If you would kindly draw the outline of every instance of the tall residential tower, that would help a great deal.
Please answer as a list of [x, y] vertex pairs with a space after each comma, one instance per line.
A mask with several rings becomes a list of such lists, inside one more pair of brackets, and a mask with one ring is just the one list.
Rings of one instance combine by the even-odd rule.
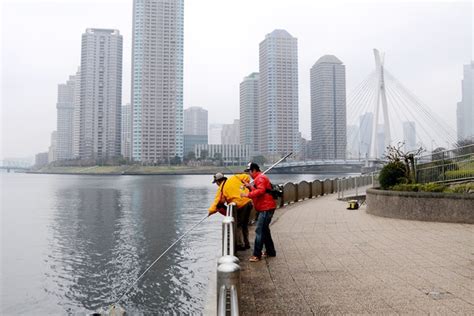
[[183, 157], [183, 78], [184, 0], [134, 0], [133, 9], [132, 71], [132, 89], [131, 93], [132, 103], [132, 156], [135, 161], [158, 163], [164, 163], [176, 156]]
[[462, 81], [462, 100], [458, 103], [457, 108], [457, 127], [458, 141], [467, 140], [474, 140], [474, 62], [471, 61], [472, 64], [464, 65], [464, 77]]
[[265, 39], [259, 44], [259, 109], [257, 118], [259, 129], [259, 146], [262, 154], [271, 160], [275, 160], [290, 152], [298, 153], [300, 140], [299, 134], [298, 107], [298, 64], [297, 39], [293, 37], [285, 30], [278, 29], [266, 35]]
[[122, 61], [122, 52], [123, 40], [118, 30], [108, 29], [99, 29], [89, 28], [82, 36], [80, 103], [79, 155], [81, 159], [107, 159], [121, 156], [121, 125]]
[[253, 153], [259, 152], [259, 146], [257, 141], [258, 131], [258, 116], [257, 116], [259, 96], [259, 73], [253, 72], [240, 83], [240, 143], [243, 145], [249, 145]]
[[208, 111], [201, 107], [191, 107], [184, 110], [184, 155], [187, 156], [190, 152], [194, 152], [194, 146], [198, 144], [208, 144]]
[[74, 117], [75, 109], [80, 105], [76, 103], [76, 88], [81, 86], [77, 86], [77, 81], [81, 81], [79, 75], [71, 75], [65, 84], [59, 84], [58, 87], [57, 110], [57, 133], [56, 160], [65, 160], [74, 158], [73, 143], [74, 145]]
[[313, 157], [317, 159], [346, 159], [346, 98], [345, 75], [345, 67], [341, 61], [336, 57], [332, 55], [325, 55], [318, 60], [310, 70], [311, 90], [311, 131], [313, 146]]

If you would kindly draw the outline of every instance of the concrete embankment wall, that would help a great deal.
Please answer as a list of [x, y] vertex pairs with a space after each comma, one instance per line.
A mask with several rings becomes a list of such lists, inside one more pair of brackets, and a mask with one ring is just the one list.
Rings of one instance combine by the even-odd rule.
[[367, 189], [367, 213], [379, 216], [402, 219], [426, 221], [462, 223], [474, 224], [474, 195], [470, 194], [437, 193], [425, 192], [407, 192], [391, 191], [375, 189]]

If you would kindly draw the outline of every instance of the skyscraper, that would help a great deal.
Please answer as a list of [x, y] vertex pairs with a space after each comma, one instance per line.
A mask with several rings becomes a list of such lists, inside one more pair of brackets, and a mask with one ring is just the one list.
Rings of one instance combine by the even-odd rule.
[[81, 73], [80, 117], [79, 156], [83, 159], [106, 159], [121, 156], [121, 106], [122, 66], [122, 37], [118, 30], [108, 29], [97, 29], [89, 28], [82, 36]]
[[259, 90], [259, 73], [255, 72], [244, 78], [244, 79], [240, 84], [240, 143], [244, 145], [249, 145], [253, 153], [259, 152], [257, 136], [258, 136], [258, 122], [259, 120], [257, 114], [258, 110]]
[[74, 103], [73, 126], [73, 158], [80, 158], [79, 151], [80, 153], [81, 119], [81, 104], [80, 100], [81, 92], [81, 72], [79, 67], [76, 75], [74, 97]]
[[347, 158], [351, 159], [355, 159], [360, 158], [359, 155], [360, 148], [359, 147], [359, 130], [360, 132], [359, 126], [355, 125], [348, 125], [347, 128]]
[[457, 105], [457, 131], [458, 141], [466, 140], [470, 140], [474, 139], [474, 61], [471, 61], [472, 64], [464, 65], [464, 77], [462, 81], [462, 100]]
[[341, 61], [335, 56], [331, 55], [325, 55], [318, 60], [313, 66], [310, 71], [311, 89], [311, 133], [313, 145], [313, 154], [316, 159], [346, 159], [346, 97], [345, 74], [345, 67]]
[[373, 121], [374, 117], [372, 112], [368, 112], [359, 117], [359, 158], [365, 158], [369, 157], [371, 145], [372, 137]]
[[134, 160], [144, 162], [163, 163], [176, 156], [183, 157], [183, 80], [184, 0], [134, 0], [133, 9], [132, 71], [132, 140], [132, 154]]
[[57, 160], [57, 131], [53, 131], [51, 134], [51, 141], [48, 152], [48, 164]]
[[201, 144], [208, 144], [208, 111], [200, 107], [191, 107], [184, 110], [184, 155], [187, 156], [190, 152], [194, 152], [194, 145]]
[[233, 120], [235, 121], [231, 124], [223, 124], [222, 128], [221, 137], [221, 143], [224, 144], [240, 144], [240, 124], [239, 120]]
[[405, 151], [412, 151], [416, 149], [416, 126], [414, 121], [405, 121], [407, 122], [403, 122], [403, 139], [404, 143]]
[[285, 30], [278, 29], [266, 35], [265, 39], [259, 44], [259, 108], [257, 120], [259, 132], [259, 145], [261, 153], [271, 160], [275, 160], [285, 154], [291, 152], [298, 153], [300, 141], [299, 135], [298, 106], [298, 64], [297, 39], [293, 37]]
[[213, 124], [209, 124], [208, 141], [209, 144], [222, 144], [222, 138], [221, 136], [222, 132], [223, 124], [219, 124], [215, 123]]
[[74, 132], [74, 114], [75, 108], [79, 106], [75, 104], [76, 96], [76, 89], [77, 85], [76, 81], [80, 81], [80, 77], [76, 75], [71, 75], [65, 84], [58, 84], [57, 113], [57, 133], [56, 160], [72, 159], [74, 156], [73, 148]]
[[122, 130], [121, 141], [121, 153], [124, 158], [131, 159], [131, 137], [132, 133], [131, 126], [131, 104], [129, 103], [127, 104], [122, 106], [122, 121], [121, 126]]

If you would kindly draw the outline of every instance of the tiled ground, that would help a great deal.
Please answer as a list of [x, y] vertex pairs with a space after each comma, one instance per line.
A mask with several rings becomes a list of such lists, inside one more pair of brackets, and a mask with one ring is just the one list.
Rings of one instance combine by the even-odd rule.
[[346, 210], [347, 203], [336, 200], [336, 194], [301, 202], [277, 211], [271, 228], [277, 251], [277, 257], [264, 260], [257, 263], [249, 263], [247, 259], [252, 252], [240, 253], [242, 276], [241, 311], [243, 315], [277, 315], [364, 314], [433, 314], [446, 315], [451, 314], [474, 315], [474, 225], [410, 221], [378, 217], [366, 214], [364, 205], [360, 210]]

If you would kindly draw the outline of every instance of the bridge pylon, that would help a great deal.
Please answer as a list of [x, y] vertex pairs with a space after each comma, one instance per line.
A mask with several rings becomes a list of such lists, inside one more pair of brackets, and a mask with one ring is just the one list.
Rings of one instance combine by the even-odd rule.
[[384, 125], [384, 147], [390, 146], [391, 142], [390, 123], [388, 114], [387, 97], [385, 84], [384, 69], [384, 53], [380, 53], [377, 49], [373, 49], [374, 53], [376, 67], [377, 85], [377, 99], [375, 103], [375, 108], [374, 110], [375, 116], [372, 122], [372, 133], [370, 151], [370, 158], [379, 158], [378, 147], [377, 145], [378, 141], [377, 137], [379, 113], [381, 108], [383, 113]]

